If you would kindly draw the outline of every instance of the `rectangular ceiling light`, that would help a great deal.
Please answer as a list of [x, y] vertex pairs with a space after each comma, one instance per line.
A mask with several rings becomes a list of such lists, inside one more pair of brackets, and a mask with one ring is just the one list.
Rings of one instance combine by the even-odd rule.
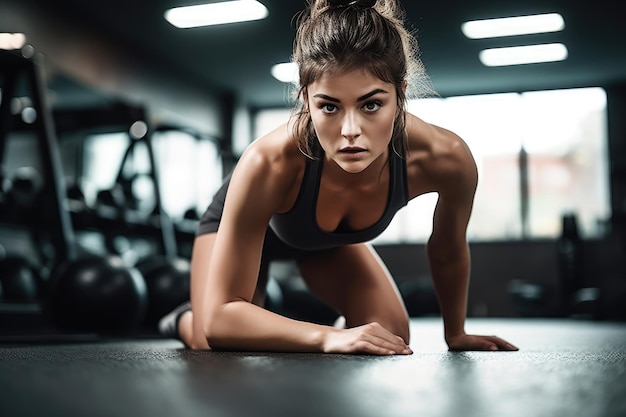
[[255, 0], [237, 0], [235, 1], [226, 1], [215, 3], [197, 5], [173, 8], [166, 11], [164, 15], [166, 20], [176, 27], [181, 28], [190, 28], [203, 26], [216, 25], [246, 21], [259, 20], [268, 16], [268, 10], [264, 5]]
[[551, 13], [547, 14], [543, 14], [480, 20], [466, 22], [461, 25], [461, 29], [465, 36], [471, 39], [480, 39], [509, 36], [553, 32], [559, 31], [563, 30], [565, 25], [562, 16], [557, 13]]
[[509, 47], [486, 49], [479, 53], [479, 58], [482, 63], [487, 66], [504, 66], [548, 62], [561, 61], [566, 59], [568, 55], [568, 51], [565, 45], [558, 43], [553, 43], [549, 44], [544, 44]]

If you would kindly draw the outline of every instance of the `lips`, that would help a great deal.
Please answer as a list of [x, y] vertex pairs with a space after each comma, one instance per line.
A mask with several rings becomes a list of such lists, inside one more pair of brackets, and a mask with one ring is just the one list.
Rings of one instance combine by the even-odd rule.
[[345, 147], [339, 150], [341, 151], [339, 152], [353, 154], [366, 151], [366, 149], [358, 147]]

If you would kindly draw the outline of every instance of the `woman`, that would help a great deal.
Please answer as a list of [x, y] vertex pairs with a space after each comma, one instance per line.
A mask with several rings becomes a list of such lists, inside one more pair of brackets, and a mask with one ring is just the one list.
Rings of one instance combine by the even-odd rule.
[[[191, 301], [161, 320], [161, 331], [181, 339], [189, 349], [209, 349], [359, 353], [380, 355], [409, 354], [409, 317], [392, 278], [371, 247], [364, 243], [381, 233], [397, 211], [412, 198], [435, 191], [439, 196], [433, 219], [433, 231], [427, 246], [432, 277], [444, 321], [445, 339], [451, 350], [517, 350], [499, 337], [467, 335], [464, 330], [470, 261], [466, 236], [477, 180], [476, 166], [466, 144], [452, 132], [427, 123], [404, 111], [409, 75], [423, 76], [413, 39], [403, 26], [403, 17], [395, 0], [328, 1], [317, 0], [300, 16], [293, 57], [299, 68], [298, 105], [290, 122], [251, 143], [202, 218], [192, 253]], [[294, 259], [309, 290], [342, 314], [346, 326], [326, 326], [289, 319], [262, 308], [268, 265], [272, 259]]]

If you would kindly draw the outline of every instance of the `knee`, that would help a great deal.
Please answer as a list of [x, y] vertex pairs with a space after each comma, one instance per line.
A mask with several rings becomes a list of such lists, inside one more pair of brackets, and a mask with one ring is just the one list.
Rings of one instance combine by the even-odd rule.
[[394, 321], [394, 322], [390, 331], [399, 336], [403, 338], [403, 339], [407, 345], [410, 343], [410, 322], [408, 316], [401, 319]]
[[386, 322], [388, 326], [388, 330], [404, 339], [405, 343], [409, 344], [410, 340], [410, 319], [408, 314], [405, 310], [401, 312], [398, 312], [387, 318]]
[[369, 323], [376, 322], [392, 333], [402, 338], [408, 345], [410, 341], [410, 322], [408, 314], [398, 313], [392, 313], [386, 312], [386, 313], [374, 315], [370, 315], [364, 318], [364, 320], [352, 320], [348, 317], [346, 317], [346, 327], [350, 328]]

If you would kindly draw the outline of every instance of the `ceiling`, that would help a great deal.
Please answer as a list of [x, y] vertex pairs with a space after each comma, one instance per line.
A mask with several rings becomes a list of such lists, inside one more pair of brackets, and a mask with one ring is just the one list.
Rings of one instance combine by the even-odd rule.
[[[408, 24], [416, 31], [421, 49], [421, 57], [436, 89], [442, 96], [604, 85], [626, 82], [626, 26], [615, 2], [606, 0], [587, 1], [579, 0], [500, 0], [460, 0], [422, 1], [404, 0]], [[202, 0], [153, 0], [145, 2], [126, 0], [89, 1], [79, 0], [57, 0], [57, 4], [66, 8], [105, 33], [113, 40], [127, 46], [143, 56], [170, 68], [177, 76], [192, 80], [201, 88], [205, 86], [235, 94], [251, 106], [256, 108], [285, 106], [289, 90], [269, 74], [272, 64], [289, 61], [294, 33], [292, 18], [305, 4], [305, 0], [261, 0], [269, 10], [269, 17], [260, 21], [191, 29], [177, 29], [163, 19], [165, 9], [182, 5], [197, 4]], [[461, 23], [467, 20], [536, 13], [559, 12], [564, 18], [566, 26], [562, 32], [491, 40], [471, 40], [464, 38], [460, 30]], [[563, 62], [492, 68], [485, 67], [478, 61], [478, 52], [487, 47], [510, 46], [526, 43], [564, 42], [569, 51], [569, 58]]]

